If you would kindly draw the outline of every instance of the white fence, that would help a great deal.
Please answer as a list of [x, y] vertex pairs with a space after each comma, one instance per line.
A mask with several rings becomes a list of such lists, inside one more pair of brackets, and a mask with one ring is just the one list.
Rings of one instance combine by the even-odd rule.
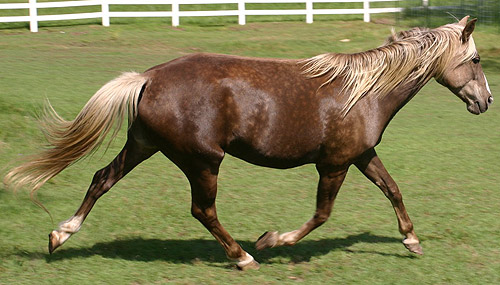
[[[238, 16], [238, 21], [240, 25], [245, 25], [246, 21], [246, 16], [252, 15], [306, 15], [306, 23], [313, 23], [313, 15], [352, 14], [362, 14], [365, 22], [370, 22], [370, 14], [400, 12], [402, 8], [370, 8], [370, 2], [397, 2], [402, 0], [231, 0], [188, 0], [184, 1], [174, 0], [144, 0], [140, 1], [128, 0], [88, 0], [74, 1], [42, 2], [38, 3], [37, 0], [29, 0], [29, 3], [22, 3], [0, 4], [0, 10], [11, 10], [24, 9], [29, 11], [29, 16], [10, 16], [0, 17], [0, 22], [29, 22], [31, 32], [38, 32], [38, 22], [43, 21], [71, 20], [80, 19], [101, 18], [103, 26], [110, 26], [110, 18], [129, 17], [171, 17], [173, 26], [179, 26], [181, 17], [216, 16]], [[100, 12], [45, 15], [38, 15], [38, 10], [46, 8], [83, 7], [86, 6], [100, 6]], [[110, 5], [169, 5], [171, 10], [163, 11], [122, 12], [114, 11], [110, 11]], [[272, 4], [277, 3], [305, 3], [305, 9], [247, 10], [245, 4], [262, 4], [264, 3]], [[182, 5], [191, 5], [194, 4], [237, 4], [238, 10], [182, 11]], [[353, 9], [314, 9], [314, 3], [354, 3], [352, 2], [363, 3], [363, 8]]]

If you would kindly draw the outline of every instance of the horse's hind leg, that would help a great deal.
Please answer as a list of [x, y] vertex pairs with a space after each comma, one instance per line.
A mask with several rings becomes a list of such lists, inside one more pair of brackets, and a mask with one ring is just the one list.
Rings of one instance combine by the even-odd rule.
[[423, 251], [419, 241], [414, 231], [412, 223], [408, 215], [402, 200], [402, 196], [397, 185], [385, 168], [374, 149], [369, 150], [371, 151], [366, 152], [356, 164], [356, 165], [364, 175], [380, 188], [392, 204], [398, 220], [399, 230], [401, 234], [405, 236], [403, 243], [408, 250], [414, 253], [422, 255]]
[[318, 185], [316, 207], [315, 213], [311, 219], [302, 225], [299, 229], [281, 234], [275, 231], [273, 232], [266, 232], [259, 238], [256, 244], [256, 248], [260, 250], [271, 247], [286, 245], [290, 246], [296, 243], [316, 228], [323, 224], [329, 218], [334, 201], [348, 170], [344, 168], [337, 169], [332, 167], [325, 167], [317, 166], [320, 177]]
[[149, 157], [157, 151], [153, 148], [149, 148], [138, 143], [129, 132], [129, 137], [123, 149], [108, 166], [96, 172], [94, 176], [91, 184], [81, 205], [74, 215], [69, 219], [60, 223], [58, 230], [53, 230], [49, 236], [49, 252], [52, 253], [58, 247], [64, 243], [72, 234], [76, 233], [98, 199], [104, 194], [117, 182], [129, 172], [137, 165]]

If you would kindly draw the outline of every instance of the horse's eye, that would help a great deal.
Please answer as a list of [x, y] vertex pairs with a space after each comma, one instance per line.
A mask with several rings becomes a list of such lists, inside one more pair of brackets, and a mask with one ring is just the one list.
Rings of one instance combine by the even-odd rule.
[[480, 58], [478, 55], [476, 58], [475, 56], [472, 60], [474, 64], [476, 64], [480, 62]]

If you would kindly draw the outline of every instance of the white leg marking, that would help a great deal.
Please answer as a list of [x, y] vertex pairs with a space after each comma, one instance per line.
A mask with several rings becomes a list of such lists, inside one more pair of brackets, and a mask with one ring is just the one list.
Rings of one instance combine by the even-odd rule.
[[59, 228], [60, 231], [68, 233], [74, 233], [78, 232], [80, 228], [83, 221], [83, 217], [79, 216], [74, 216], [72, 217], [66, 221], [60, 223]]
[[254, 261], [254, 259], [250, 254], [246, 253], [246, 256], [241, 259], [237, 264], [238, 267], [242, 268]]
[[408, 245], [413, 244], [418, 244], [419, 242], [419, 240], [412, 238], [405, 238], [404, 240], [403, 238], [403, 243]]
[[485, 74], [484, 73], [485, 84], [486, 82], [486, 87], [490, 95], [492, 94], [490, 88]]
[[70, 233], [59, 231], [53, 231], [51, 234], [52, 238], [56, 240], [57, 247], [61, 245], [67, 240], [71, 237], [72, 233]]
[[297, 239], [298, 230], [295, 230], [295, 231], [284, 233], [279, 236], [279, 244], [282, 245], [282, 244], [287, 245], [293, 245], [296, 243]]

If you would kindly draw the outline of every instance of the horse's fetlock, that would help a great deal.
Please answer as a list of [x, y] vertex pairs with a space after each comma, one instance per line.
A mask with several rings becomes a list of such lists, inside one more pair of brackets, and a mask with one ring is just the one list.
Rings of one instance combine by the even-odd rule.
[[414, 235], [410, 234], [414, 231], [413, 224], [400, 224], [400, 233], [406, 236], [412, 237]]
[[255, 269], [259, 269], [260, 267], [259, 263], [255, 261], [253, 257], [249, 254], [245, 252], [244, 251], [244, 256], [240, 258], [238, 263], [237, 264], [237, 268], [241, 270]]
[[226, 254], [229, 259], [235, 260], [239, 260], [243, 257], [246, 256], [246, 252], [242, 250], [242, 248], [236, 243], [234, 243], [226, 248]]
[[293, 246], [294, 245], [298, 242], [299, 238], [298, 236], [299, 232], [298, 230], [294, 230], [294, 231], [281, 234], [277, 242], [277, 246], [285, 245], [289, 246]]
[[79, 231], [82, 223], [83, 223], [83, 218], [79, 216], [74, 216], [69, 219], [59, 224], [59, 231], [71, 234], [75, 233]]

